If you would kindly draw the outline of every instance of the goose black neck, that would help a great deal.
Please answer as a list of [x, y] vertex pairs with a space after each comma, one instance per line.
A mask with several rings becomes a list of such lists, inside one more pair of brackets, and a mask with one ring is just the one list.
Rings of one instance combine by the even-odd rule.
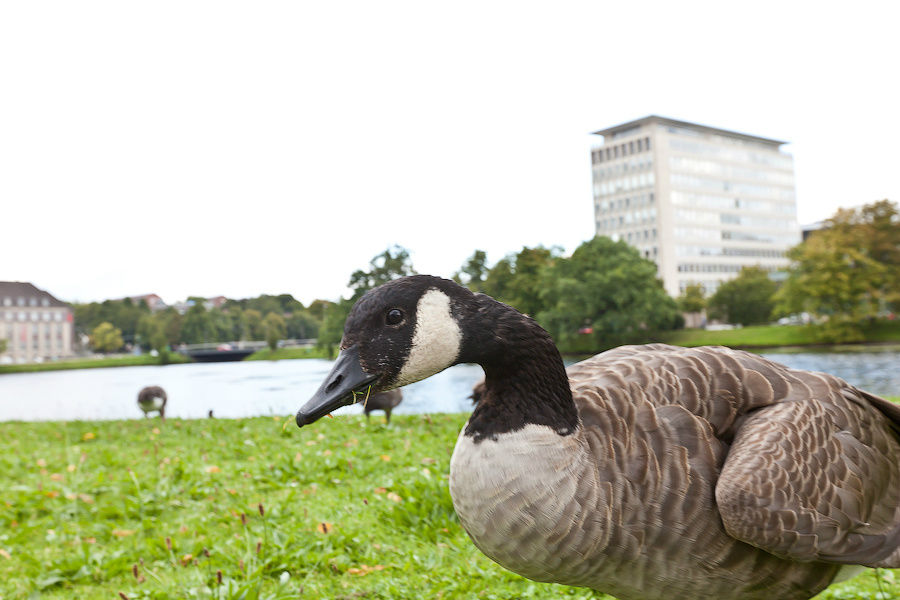
[[578, 416], [562, 359], [550, 335], [533, 320], [505, 304], [500, 303], [487, 296], [479, 295], [477, 299], [478, 310], [469, 314], [461, 362], [476, 362], [485, 370], [485, 390], [466, 427], [465, 434], [474, 437], [476, 442], [486, 439], [495, 439], [497, 435], [518, 430], [529, 424], [546, 425], [561, 435], [569, 435], [578, 425]]

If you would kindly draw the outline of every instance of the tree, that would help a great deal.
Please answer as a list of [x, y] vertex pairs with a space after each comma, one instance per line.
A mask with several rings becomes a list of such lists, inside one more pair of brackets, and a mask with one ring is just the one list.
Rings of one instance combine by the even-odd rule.
[[321, 348], [334, 348], [341, 340], [343, 333], [343, 325], [354, 303], [369, 290], [387, 282], [400, 277], [417, 274], [410, 260], [409, 251], [402, 247], [395, 245], [370, 260], [370, 267], [369, 271], [357, 270], [351, 276], [348, 285], [353, 291], [350, 299], [341, 298], [338, 302], [323, 307], [324, 317], [318, 333], [318, 341], [317, 345]]
[[122, 336], [122, 331], [108, 322], [103, 322], [94, 328], [90, 336], [91, 344], [95, 351], [106, 353], [115, 351], [121, 348], [124, 344]]
[[570, 258], [558, 258], [552, 267], [545, 269], [539, 283], [536, 287], [546, 308], [537, 314], [537, 319], [554, 337], [563, 351], [589, 352], [626, 343], [647, 341], [657, 331], [675, 328], [679, 323], [679, 313], [674, 300], [667, 295], [657, 275], [657, 268], [654, 263], [641, 257], [637, 250], [622, 241], [614, 242], [605, 237], [596, 237], [579, 246]]
[[264, 338], [264, 330], [262, 324], [263, 317], [259, 310], [252, 309], [248, 309], [243, 312], [242, 317], [244, 325], [244, 331], [247, 339], [254, 340], [258, 340]]
[[519, 253], [505, 257], [489, 270], [483, 285], [484, 292], [498, 300], [513, 306], [521, 312], [534, 316], [545, 307], [540, 295], [540, 283], [543, 271], [553, 266], [560, 253], [560, 248], [545, 248], [540, 246], [535, 248], [523, 247]]
[[738, 276], [731, 280], [721, 283], [714, 295], [710, 298], [708, 304], [712, 318], [722, 318], [729, 322], [744, 325], [758, 324], [768, 322], [771, 318], [774, 306], [773, 296], [776, 290], [776, 285], [769, 277], [767, 272], [758, 266], [742, 268]]
[[883, 306], [896, 305], [900, 291], [900, 227], [896, 205], [885, 200], [859, 209], [838, 211], [821, 230], [814, 232], [807, 240], [787, 252], [792, 263], [786, 280], [776, 295], [776, 310], [784, 314], [808, 312], [825, 322], [820, 332], [824, 342], [856, 341], [863, 338], [860, 327], [866, 320], [876, 317]]
[[354, 290], [352, 299], [355, 303], [366, 291], [400, 277], [416, 274], [410, 260], [409, 251], [402, 247], [395, 245], [370, 260], [370, 271], [357, 270], [352, 274], [348, 286]]
[[698, 313], [704, 310], [707, 303], [705, 298], [704, 289], [701, 284], [691, 284], [686, 287], [684, 293], [675, 300], [680, 310], [687, 313]]
[[454, 275], [454, 280], [461, 284], [466, 286], [471, 290], [477, 292], [484, 292], [483, 284], [488, 272], [488, 269], [486, 264], [487, 258], [486, 252], [482, 250], [475, 250], [472, 256], [469, 257], [459, 272]]
[[262, 321], [262, 325], [264, 332], [266, 341], [270, 349], [274, 351], [277, 347], [278, 340], [284, 339], [286, 331], [286, 325], [282, 316], [274, 312], [269, 312]]
[[213, 341], [215, 341], [215, 329], [212, 318], [204, 306], [202, 301], [195, 300], [194, 305], [190, 307], [185, 315], [181, 333], [182, 341], [189, 344], [203, 343]]

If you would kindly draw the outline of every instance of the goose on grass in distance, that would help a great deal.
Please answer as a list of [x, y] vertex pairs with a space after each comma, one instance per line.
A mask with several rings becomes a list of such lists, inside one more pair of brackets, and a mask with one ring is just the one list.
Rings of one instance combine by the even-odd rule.
[[364, 413], [368, 422], [370, 413], [375, 410], [384, 410], [386, 418], [386, 423], [389, 424], [392, 410], [402, 402], [402, 391], [397, 389], [381, 392], [370, 392], [367, 396], [363, 393], [364, 398], [359, 401], [364, 404]]
[[139, 407], [144, 413], [145, 417], [148, 417], [150, 412], [158, 412], [162, 420], [165, 420], [165, 409], [167, 402], [167, 395], [164, 389], [159, 386], [147, 386], [140, 390], [137, 401]]
[[587, 587], [627, 600], [690, 598], [803, 600], [813, 596], [857, 565], [900, 568], [900, 407], [829, 375], [792, 370], [749, 353], [720, 347], [682, 348], [658, 344], [620, 347], [565, 368], [551, 337], [534, 320], [487, 296], [474, 293], [450, 281], [429, 276], [411, 276], [372, 289], [355, 304], [346, 321], [340, 355], [320, 389], [297, 413], [298, 426], [307, 425], [354, 399], [354, 392], [388, 390], [426, 378], [457, 363], [479, 363], [485, 371], [484, 391], [456, 443], [450, 465], [450, 493], [462, 526], [482, 553], [504, 567], [533, 580]]

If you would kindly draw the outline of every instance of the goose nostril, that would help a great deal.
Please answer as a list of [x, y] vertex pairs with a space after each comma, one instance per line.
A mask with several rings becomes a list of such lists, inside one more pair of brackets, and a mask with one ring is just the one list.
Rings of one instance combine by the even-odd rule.
[[339, 374], [333, 381], [329, 383], [325, 390], [326, 392], [330, 392], [334, 389], [341, 383], [343, 379], [343, 375]]

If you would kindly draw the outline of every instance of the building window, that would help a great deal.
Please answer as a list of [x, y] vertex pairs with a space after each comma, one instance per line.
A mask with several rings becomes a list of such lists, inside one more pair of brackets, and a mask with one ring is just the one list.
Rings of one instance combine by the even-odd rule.
[[648, 137], [647, 136], [644, 140], [646, 150], [648, 150], [648, 152], [651, 148], [650, 138]]

